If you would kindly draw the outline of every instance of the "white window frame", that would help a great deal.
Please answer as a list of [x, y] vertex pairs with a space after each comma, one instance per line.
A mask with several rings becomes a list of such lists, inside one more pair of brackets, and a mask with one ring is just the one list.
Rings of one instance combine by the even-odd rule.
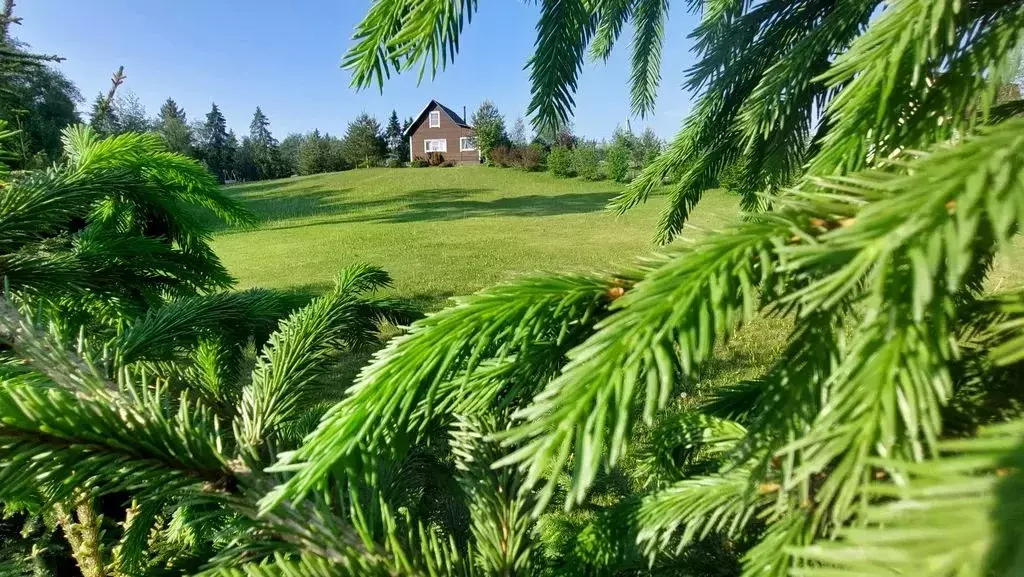
[[440, 128], [440, 111], [435, 110], [429, 113], [429, 128]]
[[[424, 153], [437, 152], [447, 152], [447, 139], [442, 138], [440, 139], [424, 139]], [[438, 145], [440, 142], [439, 148], [435, 148], [434, 146]]]
[[[469, 136], [461, 136], [459, 142], [460, 152], [473, 151], [477, 150], [475, 143], [475, 137]], [[467, 140], [473, 141], [472, 145], [467, 146], [463, 143]]]

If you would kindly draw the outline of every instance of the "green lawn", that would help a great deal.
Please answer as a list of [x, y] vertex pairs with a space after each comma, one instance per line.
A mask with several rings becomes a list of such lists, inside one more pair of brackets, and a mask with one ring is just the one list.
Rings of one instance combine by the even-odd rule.
[[[395, 279], [395, 295], [419, 301], [426, 308], [439, 308], [447, 297], [470, 293], [489, 285], [534, 271], [615, 270], [656, 249], [650, 242], [665, 198], [653, 197], [648, 203], [620, 217], [607, 213], [603, 206], [622, 189], [615, 183], [557, 179], [547, 175], [483, 167], [463, 167], [443, 169], [369, 169], [236, 186], [228, 188], [264, 221], [256, 231], [220, 231], [212, 245], [243, 288], [255, 286], [318, 290], [329, 285], [339, 270], [353, 262], [364, 261], [384, 267]], [[708, 387], [758, 375], [772, 362], [784, 341], [789, 323], [785, 319], [763, 318], [738, 333], [705, 369], [699, 384]], [[695, 237], [723, 227], [738, 219], [738, 199], [719, 190], [708, 193], [693, 214], [684, 237]], [[1003, 290], [1024, 284], [1024, 244], [1019, 236], [1014, 250], [999, 256], [989, 282], [992, 289]]]
[[[604, 205], [622, 189], [616, 183], [558, 179], [545, 174], [484, 167], [462, 167], [442, 169], [368, 169], [236, 186], [229, 188], [265, 221], [258, 230], [220, 233], [212, 245], [243, 287], [319, 287], [327, 284], [342, 267], [361, 260], [384, 267], [394, 278], [396, 295], [436, 302], [446, 297], [468, 293], [527, 272], [607, 269], [628, 264], [655, 249], [651, 242], [663, 198], [653, 197], [648, 204], [619, 217], [604, 211]], [[693, 217], [693, 234], [725, 224], [737, 216], [736, 198], [719, 192], [709, 194]]]

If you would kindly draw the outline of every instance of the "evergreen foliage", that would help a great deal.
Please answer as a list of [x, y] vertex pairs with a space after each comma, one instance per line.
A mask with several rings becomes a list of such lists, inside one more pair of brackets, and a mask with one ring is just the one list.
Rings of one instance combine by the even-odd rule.
[[342, 142], [336, 138], [329, 135], [321, 135], [317, 129], [303, 138], [298, 153], [298, 174], [303, 175], [316, 174], [343, 170], [349, 167], [342, 152]]
[[234, 149], [230, 146], [225, 117], [214, 102], [204, 122], [196, 135], [197, 144], [196, 151], [199, 158], [216, 178], [222, 182], [229, 177], [233, 162]]
[[376, 119], [366, 113], [362, 113], [349, 124], [345, 136], [341, 142], [342, 155], [346, 163], [353, 166], [362, 167], [374, 167], [384, 160], [388, 151], [386, 139]]
[[286, 136], [279, 145], [279, 149], [286, 175], [292, 175], [299, 174], [299, 155], [305, 136], [293, 133]]
[[173, 99], [169, 98], [161, 107], [159, 115], [155, 123], [155, 129], [164, 139], [168, 151], [190, 157], [193, 153], [193, 135], [188, 123], [185, 110], [179, 107]]
[[[701, 93], [680, 134], [613, 205], [622, 210], [645, 200], [668, 179], [673, 180], [658, 238], [667, 242], [680, 233], [690, 210], [729, 166], [738, 171], [745, 206], [753, 212], [745, 223], [644, 264], [635, 283], [624, 283], [614, 302], [531, 401], [516, 404], [512, 428], [493, 435], [510, 451], [493, 465], [523, 472], [538, 515], [564, 491], [566, 508], [587, 507], [603, 476], [631, 458], [631, 438], [690, 386], [719, 344], [760, 314], [784, 314], [795, 324], [777, 366], [757, 380], [723, 390], [712, 404], [687, 409], [743, 426], [718, 466], [653, 488], [639, 502], [636, 537], [655, 560], [715, 535], [755, 540], [742, 556], [745, 575], [878, 574], [906, 562], [906, 571], [967, 575], [1011, 574], [1022, 543], [1007, 521], [1020, 506], [1012, 457], [1020, 451], [1019, 391], [1005, 386], [1018, 375], [1020, 333], [1010, 295], [992, 300], [982, 293], [988, 262], [1017, 235], [1023, 212], [1021, 122], [994, 109], [1024, 32], [1020, 5], [908, 0], [889, 4], [851, 2], [698, 3], [703, 20], [693, 35], [700, 58], [689, 73], [688, 86]], [[666, 3], [542, 1], [536, 54], [530, 62], [535, 120], [545, 130], [566, 124], [585, 48], [606, 57], [626, 22], [634, 22], [633, 106], [645, 113], [654, 93]], [[466, 384], [489, 369], [484, 360], [509, 337], [537, 330], [538, 317], [496, 313], [472, 319], [481, 339], [468, 341], [425, 328], [379, 356], [364, 382], [407, 366], [431, 367], [419, 351], [449, 351], [443, 373], [403, 373], [404, 392], [391, 392], [410, 409], [383, 420], [413, 436], [423, 424], [407, 415], [457, 413], [442, 390], [448, 373], [464, 371]], [[446, 63], [457, 48], [457, 25], [438, 35], [416, 32], [428, 18], [399, 0], [378, 0], [359, 29], [376, 31], [371, 54], [368, 35], [360, 36], [348, 62], [362, 85], [417, 63], [442, 67], [424, 56], [443, 51]], [[296, 474], [267, 504], [321, 487], [337, 468], [352, 467], [350, 437], [372, 454], [395, 446], [383, 437], [351, 434], [357, 414], [381, 423], [382, 414], [358, 386], [294, 455], [282, 461]], [[543, 280], [507, 288], [539, 315], [545, 304], [531, 289]], [[975, 437], [979, 426], [992, 422], [1003, 437]], [[533, 365], [519, 350], [511, 363]], [[553, 310], [549, 326], [567, 326]]]
[[[690, 85], [704, 90], [678, 136], [615, 203], [623, 209], [642, 201], [671, 177], [661, 240], [678, 235], [690, 210], [728, 166], [738, 166], [748, 215], [739, 225], [666, 248], [632, 269], [592, 274], [539, 274], [489, 288], [418, 321], [378, 351], [346, 391], [329, 381], [332, 363], [372, 341], [376, 318], [400, 316], [392, 301], [373, 294], [389, 282], [382, 270], [359, 264], [341, 273], [334, 287], [298, 309], [287, 295], [264, 291], [216, 292], [229, 284], [187, 207], [202, 207], [236, 223], [248, 220], [195, 162], [164, 152], [157, 135], [123, 135], [100, 141], [86, 128], [66, 132], [66, 164], [22, 176], [4, 175], [0, 196], [0, 271], [7, 285], [0, 308], [0, 501], [58, 519], [82, 574], [159, 572], [219, 575], [347, 575], [678, 574], [1006, 576], [1020, 574], [1022, 509], [1024, 293], [987, 294], [985, 278], [994, 255], [1016, 241], [1024, 221], [1024, 120], [995, 107], [1012, 55], [1024, 37], [1024, 11], [1019, 4], [913, 0], [894, 2], [703, 2]], [[566, 125], [585, 51], [605, 57], [629, 20], [635, 25], [632, 104], [645, 113], [656, 85], [664, 2], [542, 0], [536, 55], [530, 61], [537, 121], [552, 134]], [[435, 72], [451, 61], [476, 2], [374, 1], [346, 60], [360, 86], [419, 63]], [[723, 343], [761, 316], [784, 316], [792, 325], [777, 361], [763, 374], [697, 398], [699, 380]], [[300, 164], [320, 168], [335, 141], [314, 131], [300, 147]], [[105, 533], [101, 504], [112, 497], [131, 500], [112, 535]], [[572, 158], [572, 148], [555, 145], [550, 157]]]
[[[258, 106], [250, 125], [250, 132], [247, 145], [244, 138], [240, 150], [248, 145], [250, 151], [248, 155], [255, 169], [254, 180], [278, 178], [289, 174], [286, 168], [279, 149], [279, 143], [273, 136], [269, 128], [270, 121]], [[236, 168], [241, 174], [242, 168], [236, 162]]]
[[404, 134], [405, 127], [399, 122], [396, 110], [393, 110], [387, 124], [384, 133], [388, 155], [388, 159], [397, 162], [406, 162], [409, 158], [409, 148], [408, 141]]

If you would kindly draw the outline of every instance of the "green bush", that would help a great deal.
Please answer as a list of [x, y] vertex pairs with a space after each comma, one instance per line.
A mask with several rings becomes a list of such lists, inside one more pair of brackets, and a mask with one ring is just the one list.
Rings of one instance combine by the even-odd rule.
[[424, 158], [420, 157], [416, 157], [410, 164], [411, 167], [418, 168], [425, 168], [430, 166], [430, 163]]
[[574, 163], [573, 150], [562, 146], [553, 146], [548, 156], [547, 161], [548, 169], [554, 176], [561, 177], [571, 177], [576, 175]]
[[622, 182], [626, 180], [628, 175], [630, 164], [630, 151], [626, 147], [619, 145], [612, 145], [607, 149], [606, 164], [606, 169], [609, 178], [618, 182]]
[[585, 146], [579, 146], [572, 151], [572, 161], [573, 171], [580, 177], [586, 180], [599, 180], [601, 176], [598, 156], [596, 147], [587, 145]]

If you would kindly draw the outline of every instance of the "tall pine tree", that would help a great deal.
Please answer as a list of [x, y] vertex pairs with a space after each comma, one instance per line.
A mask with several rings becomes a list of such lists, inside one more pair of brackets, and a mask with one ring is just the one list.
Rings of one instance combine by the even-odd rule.
[[408, 158], [408, 153], [403, 155], [403, 145], [405, 141], [403, 134], [403, 129], [398, 118], [397, 113], [394, 109], [390, 116], [385, 131], [385, 137], [388, 153], [388, 158], [393, 161], [402, 161]]
[[284, 175], [284, 164], [280, 152], [278, 142], [273, 136], [270, 130], [270, 122], [259, 106], [257, 107], [250, 125], [250, 133], [248, 138], [250, 142], [252, 163], [256, 170], [257, 178], [262, 179], [277, 178]]
[[206, 115], [206, 119], [198, 136], [198, 150], [200, 159], [222, 184], [227, 177], [227, 171], [232, 163], [233, 150], [229, 150], [229, 137], [226, 125], [226, 120], [218, 106], [214, 103], [210, 112]]

